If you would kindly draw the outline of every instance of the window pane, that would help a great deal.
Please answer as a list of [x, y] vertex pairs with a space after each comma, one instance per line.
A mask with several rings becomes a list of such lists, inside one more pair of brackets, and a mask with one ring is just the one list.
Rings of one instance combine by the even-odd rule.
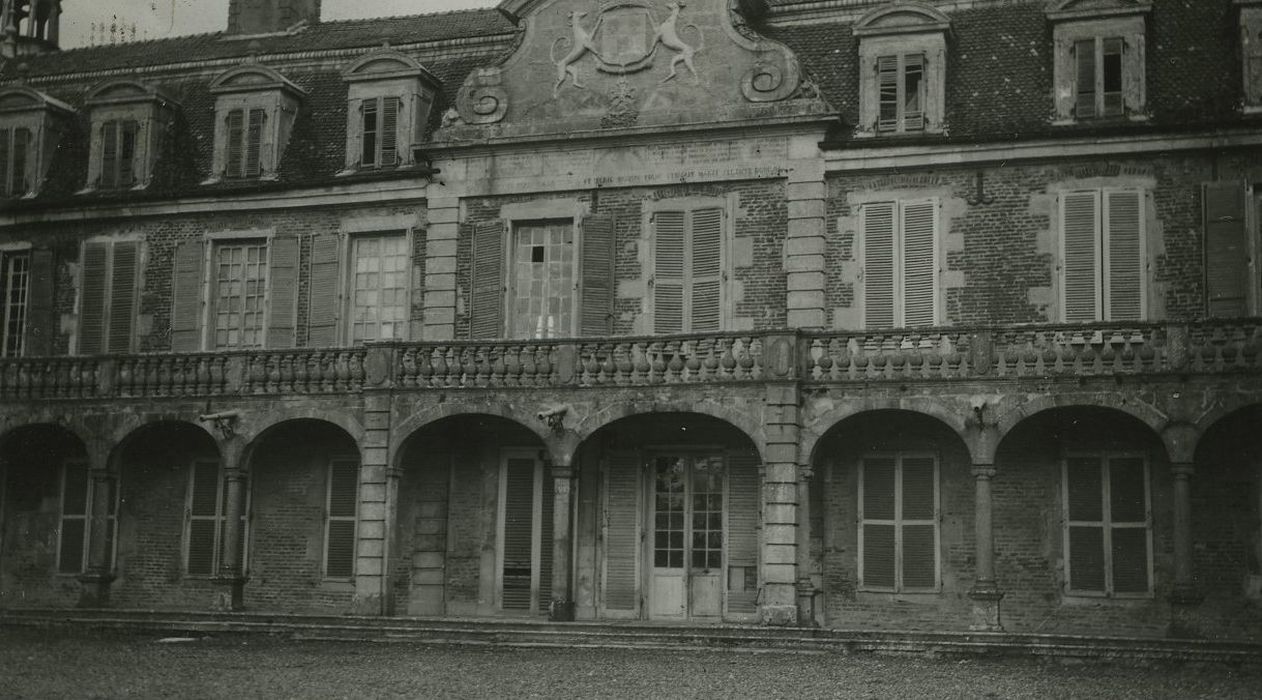
[[1123, 458], [1111, 458], [1109, 462], [1111, 522], [1145, 522], [1147, 518], [1144, 459], [1138, 457], [1127, 457]]
[[1103, 527], [1083, 527], [1075, 526], [1069, 528], [1069, 589], [1080, 591], [1096, 591], [1101, 592], [1105, 591], [1104, 562]]
[[936, 584], [935, 525], [913, 525], [903, 527], [903, 537], [902, 584], [904, 589], [920, 589], [933, 588]]
[[1102, 74], [1104, 95], [1103, 116], [1117, 116], [1123, 114], [1123, 78], [1122, 74], [1123, 58], [1123, 41], [1119, 38], [1104, 39], [1103, 46]]
[[1067, 494], [1068, 516], [1070, 521], [1099, 521], [1103, 520], [1102, 495], [1102, 481], [1100, 460], [1094, 456], [1088, 457], [1072, 457], [1067, 459]]
[[26, 252], [5, 257], [5, 310], [4, 345], [3, 352], [4, 356], [21, 356], [24, 346], [26, 310], [29, 285], [29, 276], [30, 256]]
[[902, 515], [903, 520], [916, 520], [933, 519], [935, 510], [935, 490], [934, 459], [930, 457], [918, 457], [914, 458], [904, 458], [902, 465], [903, 490]]
[[1095, 98], [1096, 90], [1096, 64], [1095, 39], [1075, 42], [1074, 48], [1076, 67], [1076, 96], [1075, 117], [1080, 118], [1090, 118], [1096, 116]]
[[895, 525], [882, 525], [864, 524], [863, 529], [863, 585], [869, 587], [893, 588], [895, 584]]
[[865, 519], [893, 520], [895, 516], [894, 494], [895, 482], [895, 461], [891, 458], [868, 457], [863, 460], [863, 513]]
[[400, 234], [361, 237], [354, 240], [353, 264], [355, 273], [352, 277], [351, 324], [351, 337], [358, 343], [374, 340], [401, 339], [405, 330], [402, 321], [408, 317], [407, 300], [407, 276], [402, 272], [407, 266], [406, 236]]
[[1149, 568], [1148, 557], [1148, 528], [1113, 528], [1112, 533], [1112, 557], [1113, 591], [1120, 593], [1146, 593], [1149, 589], [1148, 572]]

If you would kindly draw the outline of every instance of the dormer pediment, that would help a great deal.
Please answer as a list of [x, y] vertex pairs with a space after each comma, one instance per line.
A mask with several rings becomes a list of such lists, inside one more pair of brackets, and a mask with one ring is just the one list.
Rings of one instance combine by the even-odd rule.
[[126, 104], [134, 104], [150, 102], [159, 103], [173, 103], [174, 101], [154, 86], [130, 79], [118, 79], [105, 82], [92, 89], [86, 97], [85, 103], [91, 106]]
[[66, 114], [72, 114], [76, 111], [68, 104], [51, 96], [26, 86], [11, 86], [0, 90], [0, 113], [43, 111]]
[[856, 22], [853, 29], [854, 36], [866, 36], [928, 32], [944, 32], [950, 27], [950, 19], [938, 9], [922, 3], [912, 2], [900, 2], [877, 8], [867, 13]]
[[210, 84], [210, 91], [214, 94], [235, 93], [259, 91], [277, 91], [289, 93], [296, 97], [305, 95], [306, 91], [301, 88], [274, 69], [255, 63], [248, 63], [230, 69], [216, 77]]
[[342, 72], [343, 79], [349, 82], [403, 78], [418, 78], [438, 87], [441, 82], [413, 58], [400, 52], [388, 49], [376, 49], [359, 58]]
[[1052, 21], [1059, 21], [1081, 19], [1088, 19], [1148, 13], [1152, 8], [1151, 0], [1053, 0], [1047, 7], [1045, 14]]

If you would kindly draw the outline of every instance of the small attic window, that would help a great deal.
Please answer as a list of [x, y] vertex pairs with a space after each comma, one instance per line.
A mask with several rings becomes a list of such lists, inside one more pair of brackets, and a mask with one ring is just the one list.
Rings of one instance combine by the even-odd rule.
[[1106, 0], [1087, 3], [1082, 0], [1061, 0], [1048, 9], [1047, 16], [1053, 24], [1054, 46], [1054, 67], [1055, 123], [1068, 124], [1098, 120], [1119, 119], [1146, 120], [1145, 54], [1146, 15], [1152, 6], [1145, 0]]
[[151, 86], [132, 80], [113, 80], [98, 86], [89, 93], [86, 102], [91, 121], [91, 143], [86, 191], [143, 188], [149, 184], [158, 155], [161, 132], [169, 122], [170, 112], [179, 107], [174, 102]]
[[211, 92], [216, 95], [215, 147], [211, 177], [203, 184], [212, 184], [223, 180], [276, 179], [279, 165], [290, 137], [300, 102], [305, 98], [306, 92], [274, 70], [250, 61], [221, 75], [211, 83]]
[[38, 194], [63, 131], [69, 126], [65, 119], [75, 113], [70, 106], [52, 97], [25, 86], [16, 86], [0, 90], [0, 197], [32, 197]]
[[354, 62], [343, 73], [343, 79], [348, 82], [348, 95], [346, 153], [344, 174], [367, 170], [407, 167], [414, 164], [413, 148], [421, 142], [439, 87], [439, 82], [415, 60], [405, 54], [384, 47], [369, 52]]
[[853, 30], [859, 44], [860, 77], [860, 122], [855, 135], [864, 137], [920, 133], [941, 133], [945, 131], [945, 95], [946, 33], [949, 28], [949, 18], [934, 8], [917, 3], [894, 3], [875, 9], [860, 18]]

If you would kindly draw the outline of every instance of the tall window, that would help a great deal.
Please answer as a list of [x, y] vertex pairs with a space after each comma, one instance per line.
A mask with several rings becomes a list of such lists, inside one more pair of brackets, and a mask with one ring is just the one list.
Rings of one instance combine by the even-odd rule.
[[865, 328], [919, 327], [935, 325], [938, 321], [938, 203], [936, 199], [910, 201], [876, 202], [863, 205], [861, 212], [863, 301]]
[[[218, 461], [194, 461], [191, 469], [188, 495], [186, 543], [186, 570], [189, 575], [208, 576], [213, 575], [219, 570], [224, 548], [223, 534], [226, 508], [226, 485], [224, 475]], [[248, 505], [242, 512], [238, 551], [243, 571], [246, 558], [245, 552], [246, 532], [248, 525]]]
[[360, 104], [361, 118], [361, 148], [360, 163], [361, 167], [391, 167], [399, 164], [398, 139], [399, 114], [402, 101], [397, 97], [380, 97], [361, 100]]
[[25, 347], [28, 301], [30, 285], [30, 255], [27, 251], [0, 255], [0, 265], [2, 265], [4, 298], [3, 356], [8, 357], [22, 356]]
[[261, 173], [261, 153], [263, 134], [263, 126], [266, 119], [266, 110], [259, 108], [230, 110], [227, 114], [227, 138], [225, 158], [225, 178], [247, 178], [258, 177]]
[[1075, 117], [1079, 119], [1120, 116], [1124, 114], [1123, 73], [1123, 54], [1125, 50], [1125, 41], [1119, 37], [1096, 37], [1075, 42], [1073, 47], [1075, 71]]
[[574, 225], [569, 220], [514, 225], [511, 256], [512, 288], [510, 293], [509, 334], [511, 338], [545, 338], [568, 337], [574, 335], [574, 286], [575, 262]]
[[936, 591], [939, 585], [938, 476], [938, 460], [934, 454], [900, 453], [868, 455], [861, 460], [859, 497], [860, 539], [860, 584], [864, 589], [894, 592]]
[[408, 284], [409, 274], [407, 236], [399, 234], [358, 236], [352, 239], [353, 270], [351, 284], [351, 339], [356, 344], [377, 340], [402, 339], [406, 337], [406, 325], [409, 313]]
[[[58, 573], [77, 574], [85, 571], [89, 563], [89, 545], [91, 538], [92, 504], [97, 483], [91, 478], [87, 462], [80, 460], [71, 460], [63, 463], [58, 559]], [[108, 494], [108, 521], [106, 534], [107, 562], [113, 562], [117, 528], [118, 493]]]
[[324, 576], [331, 579], [350, 579], [354, 573], [359, 475], [359, 460], [354, 458], [330, 460], [328, 475], [326, 507], [326, 541], [324, 563]]
[[1101, 452], [1068, 454], [1064, 462], [1064, 539], [1066, 551], [1067, 592], [1074, 593], [1143, 596], [1151, 592], [1151, 516], [1149, 510], [1148, 469], [1146, 459], [1142, 455]]
[[923, 131], [925, 124], [924, 114], [925, 94], [925, 57], [922, 53], [880, 56], [877, 60], [879, 103], [879, 112], [877, 126], [878, 132], [902, 132]]
[[1060, 196], [1061, 234], [1061, 297], [1064, 321], [1087, 322], [1103, 320], [1142, 320], [1146, 314], [1144, 193], [1140, 190], [1078, 190]]
[[11, 129], [0, 129], [0, 196], [21, 196], [29, 192], [30, 186], [27, 175], [27, 166], [32, 138], [31, 130], [27, 128], [13, 128]]
[[99, 183], [100, 188], [126, 188], [136, 184], [136, 168], [137, 138], [139, 131], [139, 123], [134, 120], [115, 119], [103, 122], [100, 130], [101, 168]]
[[688, 210], [660, 210], [653, 215], [654, 254], [652, 288], [655, 333], [707, 332], [722, 330], [724, 323], [723, 305], [724, 287], [724, 211], [718, 207], [702, 207]]
[[215, 349], [261, 347], [264, 341], [267, 271], [267, 243], [260, 241], [219, 243], [214, 247], [213, 309]]

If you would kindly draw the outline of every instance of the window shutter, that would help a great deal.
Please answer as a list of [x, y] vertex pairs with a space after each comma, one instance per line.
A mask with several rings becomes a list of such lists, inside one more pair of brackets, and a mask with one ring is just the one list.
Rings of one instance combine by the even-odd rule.
[[87, 355], [106, 353], [105, 344], [106, 283], [108, 271], [108, 243], [86, 243], [83, 248], [82, 273], [82, 287], [80, 291], [80, 314], [79, 353]]
[[11, 165], [11, 151], [10, 151], [12, 131], [9, 129], [0, 129], [0, 195], [7, 195], [11, 193], [12, 189], [11, 180], [12, 176]]
[[361, 167], [374, 167], [379, 164], [377, 159], [378, 151], [378, 98], [371, 98], [360, 101], [361, 119]]
[[113, 245], [113, 254], [107, 351], [111, 353], [126, 353], [131, 351], [134, 327], [134, 318], [139, 270], [139, 242], [120, 242]]
[[502, 591], [501, 607], [505, 610], [527, 610], [531, 608], [534, 530], [533, 526], [535, 463], [533, 459], [509, 458], [505, 464], [503, 507]]
[[1100, 320], [1099, 278], [1100, 274], [1100, 218], [1099, 214], [1100, 196], [1097, 191], [1068, 193], [1061, 196], [1061, 294], [1064, 320], [1071, 322], [1088, 322]]
[[34, 249], [31, 254], [30, 284], [27, 308], [25, 354], [29, 356], [46, 356], [52, 353], [55, 332], [54, 315], [55, 269], [55, 259], [53, 251], [48, 249]]
[[227, 116], [227, 145], [225, 159], [225, 174], [229, 177], [239, 177], [243, 176], [244, 134], [244, 110], [237, 109], [229, 112]]
[[639, 609], [639, 554], [641, 547], [640, 498], [641, 494], [640, 465], [637, 451], [613, 450], [606, 453], [603, 496], [604, 510], [604, 570], [603, 593], [605, 609], [632, 612]]
[[1103, 529], [1102, 526], [1069, 526], [1069, 589], [1075, 591], [1105, 592]]
[[87, 463], [80, 460], [65, 461], [62, 472], [62, 494], [58, 567], [59, 573], [80, 573], [83, 569], [87, 536], [88, 517], [90, 508], [89, 495], [89, 476]]
[[337, 326], [339, 305], [339, 236], [328, 234], [321, 234], [314, 237], [312, 243], [312, 251], [307, 346], [312, 347], [331, 347], [337, 344]]
[[926, 83], [925, 72], [926, 62], [924, 54], [908, 54], [901, 57], [904, 62], [902, 83], [903, 93], [901, 100], [903, 111], [901, 127], [905, 131], [919, 131], [924, 129], [924, 98], [926, 90]]
[[685, 211], [660, 211], [653, 214], [654, 256], [653, 297], [654, 317], [654, 333], [680, 333], [684, 331], [685, 288], [685, 248], [686, 242]]
[[718, 208], [697, 209], [691, 213], [691, 289], [689, 294], [691, 305], [689, 322], [687, 330], [694, 333], [720, 331], [722, 326], [722, 280], [723, 210]]
[[473, 264], [472, 268], [470, 333], [472, 339], [497, 339], [503, 334], [503, 298], [504, 288], [503, 273], [504, 222], [500, 220], [479, 222], [475, 225], [472, 244]]
[[382, 166], [396, 166], [399, 160], [398, 151], [398, 122], [399, 110], [401, 101], [398, 97], [383, 98], [381, 125], [381, 153], [380, 162]]
[[356, 522], [360, 466], [357, 459], [333, 459], [329, 466], [330, 472], [328, 502], [328, 526], [325, 574], [331, 578], [348, 578], [354, 575], [356, 535]]
[[139, 130], [138, 122], [132, 120], [122, 122], [121, 129], [121, 140], [119, 158], [118, 185], [122, 187], [132, 187], [135, 183], [135, 169], [136, 143]]
[[178, 245], [174, 253], [172, 290], [173, 294], [171, 325], [171, 351], [176, 352], [194, 352], [201, 349], [201, 325], [204, 260], [203, 243], [199, 241], [187, 241]]
[[1203, 184], [1203, 201], [1205, 236], [1205, 256], [1204, 263], [1206, 283], [1208, 315], [1212, 317], [1240, 317], [1247, 314], [1248, 258], [1245, 222], [1246, 192], [1244, 182], [1212, 182]]
[[891, 56], [882, 56], [877, 59], [878, 87], [878, 114], [877, 131], [892, 131], [898, 129], [899, 89], [899, 56]]
[[1065, 473], [1065, 508], [1068, 530], [1069, 590], [1105, 592], [1105, 570], [1103, 520], [1104, 515], [1102, 490], [1103, 478], [1101, 462], [1096, 456], [1067, 458]]
[[549, 470], [540, 465], [539, 469], [542, 471], [541, 492], [539, 497], [540, 531], [537, 536], [539, 543], [538, 572], [537, 576], [538, 586], [536, 598], [538, 605], [538, 610], [547, 611], [552, 598], [553, 523], [555, 502], [552, 478]]
[[249, 113], [249, 119], [245, 159], [245, 177], [257, 177], [261, 172], [261, 156], [265, 111], [261, 109], [252, 109]]
[[269, 314], [267, 348], [292, 348], [295, 344], [296, 309], [297, 297], [299, 253], [298, 239], [293, 235], [273, 238], [270, 248], [268, 277], [270, 284]]
[[869, 457], [862, 460], [862, 555], [862, 586], [873, 588], [894, 588], [896, 584], [895, 575], [896, 558], [895, 509], [896, 461], [892, 458], [884, 457]]
[[901, 461], [901, 509], [900, 518], [902, 529], [902, 588], [907, 589], [934, 589], [937, 584], [937, 549], [936, 526], [937, 515], [936, 472], [936, 461], [932, 456], [920, 457], [904, 457]]
[[895, 300], [894, 277], [894, 221], [895, 205], [891, 203], [865, 204], [861, 209], [863, 246], [864, 314], [866, 328], [890, 328], [895, 325], [894, 304]]
[[30, 130], [26, 128], [19, 128], [14, 131], [13, 162], [13, 169], [11, 191], [12, 195], [25, 195], [32, 185], [27, 179], [27, 164], [30, 144], [32, 136]]
[[1076, 87], [1075, 118], [1080, 119], [1092, 118], [1096, 116], [1096, 43], [1094, 39], [1075, 42], [1074, 47], [1074, 55], [1076, 71]]
[[119, 186], [118, 177], [118, 121], [110, 120], [102, 124], [101, 131], [101, 141], [102, 147], [100, 185], [103, 188], [113, 188]]
[[615, 230], [613, 217], [606, 215], [591, 215], [583, 218], [581, 236], [581, 249], [580, 336], [606, 336], [612, 334], [613, 303], [616, 286], [614, 261], [615, 257]]
[[1135, 456], [1109, 457], [1109, 479], [1112, 563], [1112, 591], [1119, 593], [1145, 593], [1149, 591], [1148, 513], [1145, 460], [1141, 457]]
[[220, 469], [216, 461], [196, 461], [192, 466], [189, 505], [189, 529], [187, 546], [187, 572], [191, 575], [210, 575], [214, 573], [216, 541], [218, 537], [219, 519]]
[[758, 473], [758, 455], [751, 451], [734, 451], [728, 453], [727, 464], [728, 468], [727, 561], [729, 567], [727, 605], [729, 613], [755, 613], [757, 594], [758, 537], [760, 525], [760, 481]]
[[902, 290], [903, 317], [901, 325], [906, 327], [931, 326], [936, 323], [937, 271], [936, 234], [937, 202], [929, 201], [908, 203], [901, 206], [902, 254], [903, 281]]
[[1143, 193], [1134, 191], [1105, 191], [1104, 267], [1106, 271], [1104, 294], [1107, 303], [1105, 320], [1141, 320], [1144, 315], [1144, 265], [1145, 253], [1143, 243]]

